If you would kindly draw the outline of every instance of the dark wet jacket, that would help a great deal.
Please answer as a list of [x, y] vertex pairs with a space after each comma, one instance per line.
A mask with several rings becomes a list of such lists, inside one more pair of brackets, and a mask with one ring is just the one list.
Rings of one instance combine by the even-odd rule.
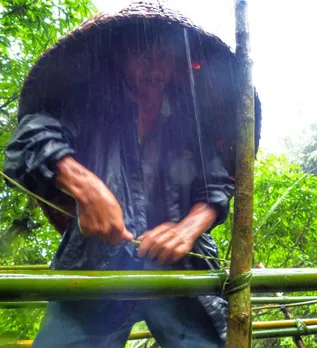
[[[64, 156], [70, 155], [98, 176], [113, 193], [122, 207], [126, 227], [136, 237], [159, 224], [168, 221], [179, 222], [187, 215], [195, 203], [204, 202], [215, 206], [219, 213], [216, 224], [222, 223], [227, 216], [229, 202], [234, 190], [235, 122], [238, 89], [235, 84], [236, 58], [219, 39], [205, 33], [182, 17], [178, 17], [153, 6], [146, 12], [140, 4], [136, 9], [123, 10], [115, 19], [103, 15], [89, 21], [42, 56], [38, 63], [31, 71], [22, 91], [19, 112], [19, 125], [6, 151], [5, 173], [45, 198], [57, 201], [63, 194], [54, 187], [55, 164]], [[123, 40], [130, 26], [148, 26], [147, 31], [152, 24], [157, 27], [173, 32], [184, 40], [186, 59], [202, 62], [202, 71], [188, 71], [167, 87], [165, 92], [171, 107], [170, 115], [161, 118], [160, 127], [157, 133], [159, 139], [154, 149], [155, 166], [150, 168], [151, 180], [145, 174], [149, 159], [148, 148], [141, 149], [138, 140], [136, 126], [137, 106], [129, 101], [123, 93], [123, 79], [115, 60], [105, 62], [105, 57], [113, 52], [99, 44], [112, 36], [112, 41]], [[135, 258], [135, 248], [127, 242], [116, 246], [110, 246], [94, 238], [82, 237], [75, 217], [65, 232], [52, 266], [56, 269], [92, 269], [101, 270], [126, 268], [118, 260], [121, 252], [127, 253], [131, 258]], [[224, 339], [226, 328], [226, 301], [216, 296], [199, 296], [200, 300], [212, 318], [219, 335]], [[217, 247], [207, 230], [196, 241], [193, 251], [206, 255], [217, 256]], [[218, 269], [218, 264], [204, 260], [186, 257], [172, 267], [178, 269]], [[117, 311], [118, 318], [124, 320], [124, 312]], [[258, 144], [259, 131], [257, 127], [256, 140]]]

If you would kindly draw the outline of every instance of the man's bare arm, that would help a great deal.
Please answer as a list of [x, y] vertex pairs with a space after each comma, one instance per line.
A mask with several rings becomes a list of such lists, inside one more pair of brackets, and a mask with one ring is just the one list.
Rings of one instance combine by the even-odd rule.
[[117, 244], [123, 239], [130, 240], [134, 237], [125, 228], [122, 211], [118, 202], [112, 193], [96, 175], [77, 162], [74, 158], [68, 156], [61, 159], [57, 165], [57, 171], [55, 179], [56, 186], [64, 192], [71, 195], [77, 200], [78, 204], [79, 224], [83, 235], [88, 236], [97, 236], [111, 244]]

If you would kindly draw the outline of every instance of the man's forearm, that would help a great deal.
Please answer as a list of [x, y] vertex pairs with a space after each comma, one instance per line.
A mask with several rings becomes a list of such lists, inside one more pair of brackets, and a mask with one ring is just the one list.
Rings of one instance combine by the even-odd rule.
[[213, 225], [217, 218], [218, 214], [218, 209], [205, 203], [196, 203], [190, 211], [187, 217], [181, 221], [178, 225], [179, 230], [180, 230], [184, 237], [189, 239], [193, 242], [203, 233], [207, 231]]
[[78, 201], [84, 204], [90, 203], [86, 200], [88, 200], [89, 189], [90, 186], [96, 189], [96, 184], [104, 185], [103, 183], [98, 177], [83, 166], [73, 158], [69, 156], [63, 158], [58, 162], [57, 166], [57, 170], [56, 174], [55, 179], [56, 186], [64, 192], [74, 197]]
[[56, 185], [65, 192], [73, 196], [78, 201], [78, 215], [79, 226], [84, 236], [91, 237], [98, 237], [111, 244], [118, 244], [122, 239], [131, 240], [133, 236], [125, 227], [121, 208], [116, 198], [98, 177], [71, 157], [65, 157], [57, 163], [57, 172], [55, 178]]

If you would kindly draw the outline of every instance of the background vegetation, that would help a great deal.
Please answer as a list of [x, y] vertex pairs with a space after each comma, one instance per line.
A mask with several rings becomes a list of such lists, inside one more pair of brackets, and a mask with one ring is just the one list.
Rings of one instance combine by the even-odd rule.
[[[256, 162], [255, 183], [255, 202], [254, 221], [255, 233], [254, 264], [261, 262], [267, 267], [281, 268], [286, 267], [317, 267], [316, 251], [317, 227], [316, 211], [317, 207], [317, 171], [317, 124], [303, 134], [300, 140], [286, 139], [289, 150], [288, 156], [282, 156], [260, 153]], [[93, 13], [95, 9], [89, 0], [48, 0], [42, 1], [0, 0], [0, 169], [3, 165], [5, 147], [16, 125], [15, 117], [19, 92], [23, 81], [30, 67], [43, 51]], [[60, 240], [59, 236], [28, 197], [17, 190], [8, 189], [1, 178], [0, 183], [0, 265], [29, 264], [48, 264], [52, 258]], [[20, 339], [34, 338], [38, 330], [43, 311], [26, 309], [14, 310], [0, 310], [0, 341], [9, 337]], [[230, 231], [232, 220], [232, 214], [227, 222], [212, 232], [218, 243], [221, 257], [225, 257], [230, 252]], [[255, 341], [254, 347], [293, 347], [292, 339], [288, 338]], [[285, 319], [280, 310], [266, 310], [254, 314], [254, 320], [268, 320]], [[317, 317], [316, 306], [304, 307], [291, 309], [295, 318]], [[127, 343], [131, 347], [143, 347], [152, 345], [153, 340]], [[315, 336], [304, 337], [307, 347], [317, 347], [317, 341]], [[139, 323], [137, 329], [143, 329], [145, 324]], [[305, 295], [316, 295], [317, 293], [305, 293]]]

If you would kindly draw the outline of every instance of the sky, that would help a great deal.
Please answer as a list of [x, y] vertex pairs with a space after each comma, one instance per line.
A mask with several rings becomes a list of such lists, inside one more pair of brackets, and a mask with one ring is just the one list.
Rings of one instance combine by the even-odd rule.
[[[301, 136], [301, 130], [317, 120], [316, 104], [317, 100], [317, 42], [316, 38], [317, 30], [317, 0], [249, 0], [249, 16], [251, 55], [253, 62], [253, 81], [258, 91], [262, 104], [262, 132], [261, 147], [270, 152], [282, 154], [285, 150], [283, 140], [287, 135], [295, 139]], [[170, 7], [178, 10], [208, 31], [218, 36], [234, 50], [235, 42], [234, 0], [165, 0]], [[93, 0], [99, 11], [116, 12], [130, 4], [131, 0]]]

